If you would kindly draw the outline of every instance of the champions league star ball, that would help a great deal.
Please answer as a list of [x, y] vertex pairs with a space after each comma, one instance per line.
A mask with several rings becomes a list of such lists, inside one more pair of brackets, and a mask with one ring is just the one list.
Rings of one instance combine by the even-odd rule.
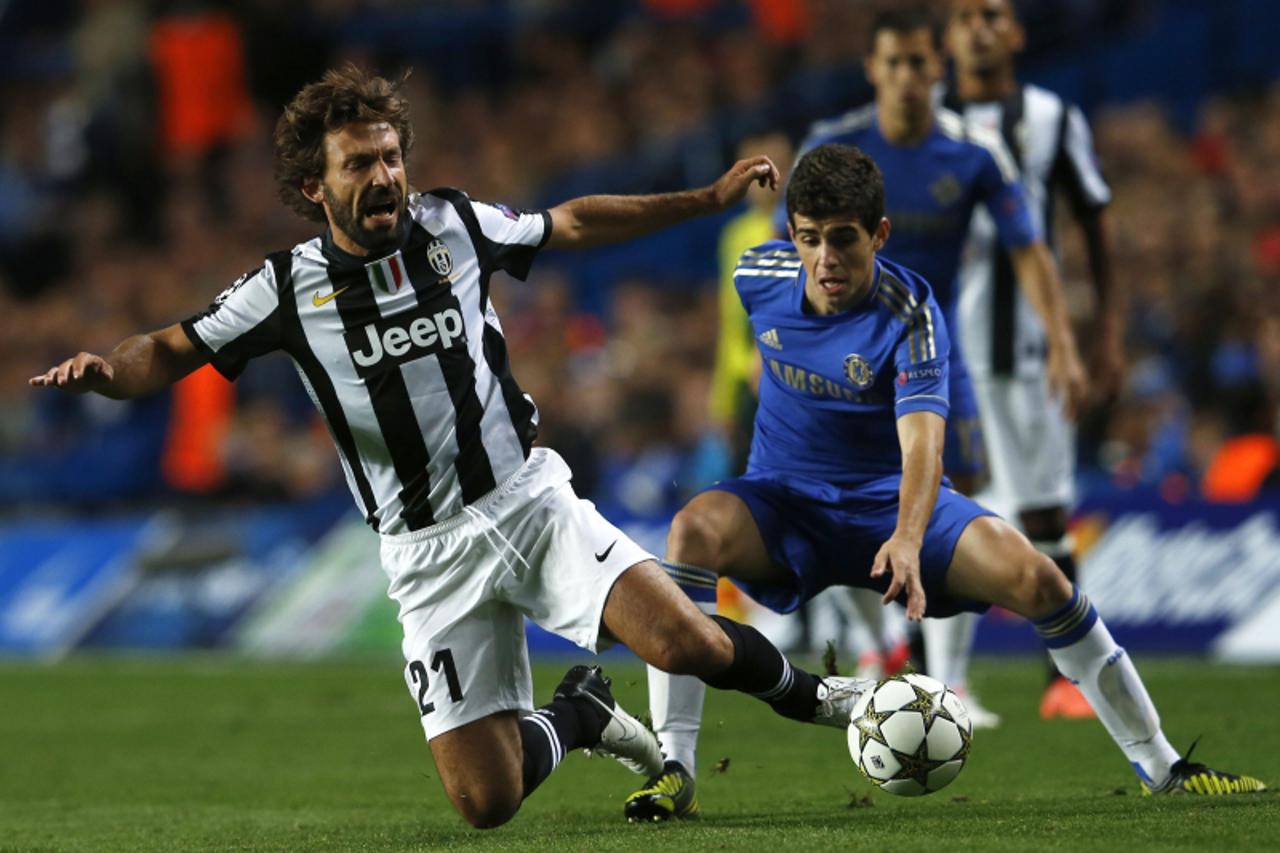
[[919, 796], [942, 789], [957, 776], [965, 764], [971, 744], [972, 728], [968, 713], [958, 696], [939, 681], [924, 675], [908, 674], [884, 679], [855, 702], [848, 731], [848, 743], [852, 758], [865, 777], [883, 791], [902, 796]]

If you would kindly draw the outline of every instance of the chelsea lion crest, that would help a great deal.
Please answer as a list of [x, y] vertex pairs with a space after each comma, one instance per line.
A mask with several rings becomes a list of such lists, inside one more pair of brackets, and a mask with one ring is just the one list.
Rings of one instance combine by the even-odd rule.
[[431, 267], [438, 275], [447, 276], [452, 272], [453, 266], [452, 256], [449, 249], [443, 240], [437, 238], [430, 243], [427, 249], [427, 257]]
[[851, 383], [860, 389], [864, 389], [870, 386], [875, 378], [870, 363], [864, 358], [857, 354], [848, 354], [844, 361], [844, 371], [846, 376]]

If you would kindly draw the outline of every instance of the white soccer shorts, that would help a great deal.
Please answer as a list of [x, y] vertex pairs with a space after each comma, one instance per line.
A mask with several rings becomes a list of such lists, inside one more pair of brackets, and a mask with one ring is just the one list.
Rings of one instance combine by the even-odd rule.
[[653, 556], [604, 519], [590, 502], [578, 498], [572, 490], [568, 465], [552, 450], [536, 447], [524, 465], [499, 487], [458, 514], [434, 526], [411, 533], [381, 537], [381, 559], [404, 631], [405, 677], [428, 739], [502, 710], [532, 710], [532, 682], [524, 630], [524, 618], [595, 653], [606, 597], [622, 571]]
[[973, 375], [972, 380], [978, 402], [990, 474], [990, 484], [979, 500], [1015, 523], [1019, 512], [1063, 506], [1069, 507], [1074, 499], [1075, 429], [1065, 417], [1059, 402], [1051, 398], [1046, 376], [1019, 378]]

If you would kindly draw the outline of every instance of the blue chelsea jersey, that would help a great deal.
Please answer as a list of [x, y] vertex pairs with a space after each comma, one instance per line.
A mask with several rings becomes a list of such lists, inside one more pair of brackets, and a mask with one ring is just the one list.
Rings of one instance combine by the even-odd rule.
[[949, 340], [945, 322], [925, 280], [910, 270], [879, 257], [875, 260], [873, 284], [865, 297], [845, 313], [823, 316], [805, 313], [803, 298], [805, 276], [796, 248], [788, 241], [772, 241], [744, 252], [734, 272], [735, 285], [750, 319], [763, 364], [754, 436], [746, 476], [814, 480], [845, 488], [901, 472], [901, 455], [896, 426], [897, 417], [915, 411], [932, 411], [945, 418], [948, 412]]
[[[999, 135], [967, 128], [959, 114], [940, 108], [935, 111], [933, 129], [921, 143], [911, 146], [892, 144], [881, 134], [874, 104], [835, 119], [815, 124], [799, 149], [801, 154], [826, 143], [840, 143], [858, 147], [875, 161], [884, 178], [886, 214], [891, 224], [890, 236], [881, 254], [926, 278], [948, 321], [954, 326], [957, 274], [974, 207], [982, 203], [994, 218], [1001, 243], [1007, 248], [1021, 247], [1039, 238], [1014, 161]], [[778, 222], [785, 233], [785, 205]]]

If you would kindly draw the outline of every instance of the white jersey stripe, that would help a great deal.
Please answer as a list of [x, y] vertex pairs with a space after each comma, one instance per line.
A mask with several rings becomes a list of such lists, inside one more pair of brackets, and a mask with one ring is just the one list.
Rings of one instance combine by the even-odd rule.
[[[476, 392], [484, 405], [482, 417], [482, 440], [495, 470], [514, 470], [522, 465], [525, 457], [519, 435], [515, 431], [513, 418], [506, 404], [498, 378], [482, 355], [478, 363], [485, 366], [476, 372]], [[501, 331], [494, 308], [489, 303], [485, 313], [493, 318], [482, 326], [479, 334], [482, 344], [486, 326], [501, 335]]]
[[442, 419], [439, 413], [451, 411], [452, 403], [448, 387], [438, 357], [429, 356], [408, 363], [400, 368], [408, 388], [412, 389], [412, 402], [415, 418], [424, 437], [429, 458], [427, 468], [430, 484], [429, 498], [434, 518], [438, 520], [446, 518], [461, 510], [463, 505], [458, 473], [453, 462], [458, 456], [457, 432], [451, 419]]
[[770, 269], [747, 267], [739, 267], [735, 269], [735, 275], [740, 274], [757, 275], [762, 276], [782, 278], [795, 278], [799, 272], [799, 268], [787, 269]]

